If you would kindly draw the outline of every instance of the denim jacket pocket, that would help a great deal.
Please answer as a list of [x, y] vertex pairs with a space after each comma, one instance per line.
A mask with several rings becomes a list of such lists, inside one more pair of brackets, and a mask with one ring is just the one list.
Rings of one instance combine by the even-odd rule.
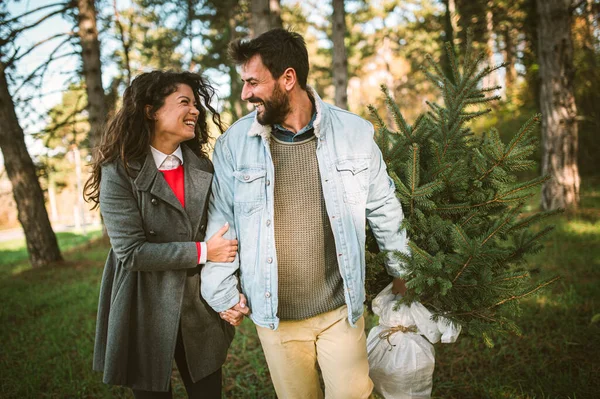
[[263, 168], [243, 168], [232, 172], [235, 179], [234, 196], [234, 202], [239, 203], [257, 202], [262, 201], [265, 197], [265, 182], [266, 170]]
[[367, 191], [368, 187], [368, 178], [369, 174], [368, 170], [369, 164], [368, 159], [360, 158], [355, 159], [344, 159], [336, 161], [336, 169], [342, 181], [344, 189], [344, 198], [347, 203], [358, 203]]

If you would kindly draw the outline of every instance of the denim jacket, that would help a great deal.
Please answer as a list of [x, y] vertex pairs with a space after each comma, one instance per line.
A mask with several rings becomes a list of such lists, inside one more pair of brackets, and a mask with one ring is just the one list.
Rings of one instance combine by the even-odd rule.
[[[238, 254], [232, 263], [219, 263], [209, 262], [202, 268], [201, 291], [206, 301], [217, 311], [225, 311], [239, 302], [239, 287], [247, 298], [252, 320], [258, 325], [275, 330], [278, 326], [278, 270], [274, 239], [274, 168], [270, 150], [271, 127], [258, 124], [255, 112], [238, 120], [216, 142], [213, 158], [215, 171], [209, 208], [208, 238], [227, 222], [230, 226], [225, 238], [240, 240]], [[404, 230], [400, 230], [403, 215], [401, 206], [395, 195], [395, 187], [387, 172], [381, 153], [373, 139], [373, 126], [367, 121], [349, 112], [325, 103], [309, 88], [314, 96], [317, 115], [314, 124], [314, 132], [318, 140], [316, 152], [326, 208], [331, 222], [348, 311], [348, 318], [353, 326], [362, 314], [365, 297], [365, 224], [368, 220], [381, 251], [407, 251], [407, 238]], [[388, 255], [387, 273], [397, 278], [403, 275], [402, 264]]]

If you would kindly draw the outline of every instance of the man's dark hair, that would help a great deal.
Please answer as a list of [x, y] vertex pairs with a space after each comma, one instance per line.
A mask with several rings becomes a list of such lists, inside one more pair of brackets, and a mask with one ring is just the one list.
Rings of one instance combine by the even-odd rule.
[[275, 79], [279, 78], [287, 68], [293, 68], [296, 72], [298, 82], [301, 88], [306, 90], [307, 80], [309, 69], [308, 54], [304, 38], [300, 34], [281, 28], [276, 28], [268, 31], [251, 40], [238, 40], [230, 43], [229, 48], [229, 55], [234, 62], [238, 65], [242, 65], [249, 61], [254, 55], [260, 55], [263, 63]]

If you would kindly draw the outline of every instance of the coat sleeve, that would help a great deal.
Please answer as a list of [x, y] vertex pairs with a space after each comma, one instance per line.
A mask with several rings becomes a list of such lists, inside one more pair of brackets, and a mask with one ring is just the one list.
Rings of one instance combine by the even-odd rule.
[[[225, 223], [229, 223], [229, 229], [224, 236], [228, 239], [237, 239], [233, 205], [233, 178], [233, 158], [225, 142], [226, 134], [217, 140], [213, 155], [213, 160], [215, 172], [213, 177], [211, 198], [209, 204], [207, 231], [207, 236], [210, 236], [220, 229]], [[236, 254], [234, 261], [230, 263], [220, 263], [208, 261], [201, 270], [201, 294], [211, 307], [218, 312], [231, 308], [239, 302], [238, 279], [236, 274], [239, 268], [239, 254]]]
[[395, 186], [388, 174], [380, 150], [372, 138], [371, 145], [370, 181], [366, 209], [366, 217], [380, 250], [388, 252], [388, 260], [386, 265], [387, 273], [394, 277], [402, 277], [405, 273], [403, 266], [393, 254], [393, 251], [408, 253], [408, 245], [406, 231], [400, 227], [403, 220], [403, 212], [400, 203], [395, 194]]
[[100, 187], [100, 209], [108, 234], [113, 251], [121, 262], [124, 268], [133, 271], [159, 271], [196, 268], [198, 263], [196, 242], [180, 242], [152, 243], [147, 241], [140, 210], [130, 180], [123, 169], [117, 162], [113, 163], [103, 166]]

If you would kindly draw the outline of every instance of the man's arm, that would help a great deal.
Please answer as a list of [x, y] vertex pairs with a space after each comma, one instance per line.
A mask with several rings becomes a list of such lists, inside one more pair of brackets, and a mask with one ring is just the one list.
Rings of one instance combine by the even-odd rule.
[[[403, 217], [401, 205], [395, 194], [395, 185], [387, 173], [386, 166], [383, 160], [381, 152], [374, 140], [372, 140], [372, 154], [370, 168], [370, 182], [366, 208], [366, 216], [374, 236], [381, 251], [396, 251], [408, 253], [408, 242], [405, 230], [399, 230]], [[405, 271], [402, 264], [389, 252], [386, 267], [388, 274], [395, 277], [393, 289], [394, 293], [404, 294], [406, 290], [403, 278]]]
[[[222, 136], [216, 142], [213, 157], [215, 171], [212, 186], [212, 192], [209, 204], [208, 215], [207, 236], [210, 236], [226, 223], [229, 223], [229, 229], [225, 236], [230, 239], [237, 239], [233, 205], [233, 158], [223, 139], [226, 137]], [[201, 291], [202, 295], [209, 305], [217, 312], [221, 312], [236, 306], [240, 299], [240, 294], [237, 288], [238, 282], [235, 274], [239, 268], [239, 255], [235, 255], [233, 262], [227, 263], [207, 262], [201, 270]]]

